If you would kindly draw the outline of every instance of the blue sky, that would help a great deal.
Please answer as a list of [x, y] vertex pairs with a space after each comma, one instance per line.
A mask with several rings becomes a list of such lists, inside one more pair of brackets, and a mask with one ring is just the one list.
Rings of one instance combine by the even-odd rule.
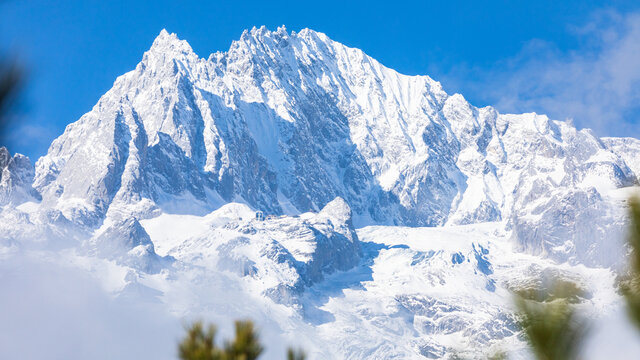
[[35, 158], [44, 154], [49, 144], [69, 124], [91, 109], [101, 95], [109, 89], [116, 77], [134, 68], [161, 29], [165, 28], [188, 41], [200, 56], [227, 50], [232, 40], [238, 39], [243, 29], [263, 25], [273, 29], [283, 24], [291, 31], [307, 27], [325, 33], [335, 40], [360, 48], [387, 66], [407, 74], [427, 74], [440, 81], [449, 93], [460, 92], [476, 106], [495, 105], [502, 112], [536, 111], [557, 119], [572, 118], [577, 127], [591, 127], [600, 135], [631, 135], [640, 138], [640, 13], [640, 2], [636, 1], [473, 1], [370, 1], [366, 2], [344, 1], [150, 1], [146, 2], [6, 0], [0, 4], [0, 47], [7, 53], [16, 54], [28, 70], [19, 110], [20, 123], [13, 129], [11, 148]]

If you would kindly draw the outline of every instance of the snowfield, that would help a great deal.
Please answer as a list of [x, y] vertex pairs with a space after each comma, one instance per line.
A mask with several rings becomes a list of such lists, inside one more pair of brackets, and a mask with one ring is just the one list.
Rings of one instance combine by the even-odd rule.
[[537, 114], [501, 114], [492, 107], [475, 108], [459, 94], [449, 95], [429, 76], [405, 76], [385, 67], [362, 52], [308, 29], [295, 33], [282, 28], [272, 31], [262, 28], [245, 31], [229, 50], [200, 58], [185, 41], [163, 30], [134, 70], [119, 77], [91, 111], [67, 127], [33, 168], [28, 158], [0, 147], [0, 333], [0, 358], [129, 359], [174, 359], [183, 324], [198, 318], [217, 323], [223, 338], [230, 334], [233, 320], [249, 318], [257, 322], [268, 359], [283, 359], [287, 345], [304, 348], [311, 359], [435, 359], [457, 354], [466, 358], [483, 358], [504, 350], [516, 359], [529, 357], [512, 311], [512, 291], [546, 285], [557, 279], [572, 280], [586, 291], [579, 306], [600, 327], [588, 341], [593, 359], [602, 358], [602, 347], [615, 348], [621, 358], [638, 351], [638, 339], [624, 319], [622, 302], [615, 290], [616, 273], [625, 267], [626, 200], [638, 193], [640, 139], [598, 138], [593, 132]]

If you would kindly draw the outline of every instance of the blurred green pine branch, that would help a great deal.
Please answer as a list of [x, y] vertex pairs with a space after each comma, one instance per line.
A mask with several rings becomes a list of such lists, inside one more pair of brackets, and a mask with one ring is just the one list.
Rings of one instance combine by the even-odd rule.
[[[231, 340], [225, 342], [223, 348], [216, 346], [216, 336], [217, 330], [212, 324], [205, 328], [202, 322], [196, 322], [187, 329], [187, 334], [178, 347], [179, 357], [182, 360], [254, 360], [258, 358], [264, 349], [260, 343], [258, 333], [251, 321], [235, 321], [235, 337]], [[305, 360], [306, 356], [302, 350], [294, 350], [290, 348], [287, 352], [287, 360]]]
[[640, 331], [640, 199], [636, 197], [629, 200], [629, 213], [630, 221], [628, 239], [628, 243], [630, 250], [630, 264], [628, 273], [620, 282], [620, 288], [625, 299], [629, 317]]

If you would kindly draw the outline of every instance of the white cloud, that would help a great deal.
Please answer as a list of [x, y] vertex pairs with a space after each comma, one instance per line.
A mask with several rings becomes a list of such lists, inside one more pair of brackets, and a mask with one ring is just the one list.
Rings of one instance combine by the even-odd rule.
[[56, 137], [54, 129], [50, 126], [32, 124], [25, 121], [15, 121], [9, 125], [5, 139], [6, 137], [7, 146], [12, 153], [18, 152], [29, 156], [34, 163], [40, 154], [46, 153], [51, 140]]
[[182, 331], [180, 321], [163, 312], [159, 306], [151, 303], [140, 304], [115, 298], [103, 290], [97, 281], [75, 269], [44, 261], [35, 261], [22, 255], [2, 260], [0, 267], [0, 335], [0, 359], [175, 359], [177, 339]]
[[443, 76], [444, 88], [453, 88], [496, 107], [502, 112], [543, 112], [556, 119], [573, 119], [576, 126], [593, 128], [600, 136], [629, 136], [640, 137], [640, 13], [621, 14], [613, 11], [601, 11], [594, 14], [589, 22], [583, 26], [570, 29], [576, 37], [580, 46], [573, 51], [560, 51], [554, 44], [538, 40], [532, 40], [515, 56], [500, 62], [490, 69], [473, 68], [458, 66]]
[[[219, 328], [218, 344], [232, 337], [234, 320], [249, 319], [255, 322], [265, 351], [262, 358], [284, 358], [286, 345], [292, 343], [305, 348], [311, 355], [322, 350], [316, 350], [316, 330], [281, 305], [273, 305], [246, 292], [234, 278], [207, 270], [178, 267], [168, 269], [168, 276], [143, 277], [155, 288], [145, 286], [133, 269], [126, 270], [104, 260], [76, 256], [73, 251], [56, 249], [61, 245], [49, 241], [37, 246], [23, 242], [17, 248], [5, 247], [0, 238], [0, 359], [54, 359], [74, 360], [87, 359], [104, 360], [113, 359], [124, 360], [145, 359], [172, 360], [177, 358], [177, 344], [184, 335], [184, 327], [196, 319], [215, 324]], [[289, 333], [285, 335], [279, 321], [287, 326]]]

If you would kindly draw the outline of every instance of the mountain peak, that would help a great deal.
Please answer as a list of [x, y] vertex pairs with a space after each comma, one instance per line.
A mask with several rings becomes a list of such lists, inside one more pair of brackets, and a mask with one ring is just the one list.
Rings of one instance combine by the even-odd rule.
[[18, 204], [27, 201], [40, 199], [40, 195], [32, 188], [31, 184], [33, 183], [34, 171], [33, 167], [28, 157], [21, 154], [16, 154], [12, 156], [6, 147], [0, 147], [0, 205], [4, 205], [9, 203]]
[[193, 54], [193, 50], [187, 41], [178, 38], [177, 34], [173, 33], [169, 33], [166, 29], [162, 29], [158, 35], [153, 42], [149, 52], [162, 53], [166, 54], [169, 53], [189, 54]]
[[264, 38], [269, 38], [273, 36], [284, 37], [289, 37], [289, 33], [284, 25], [279, 26], [275, 31], [270, 30], [265, 26], [263, 25], [259, 27], [252, 27], [250, 30], [246, 29], [243, 32], [240, 38], [241, 41], [246, 41], [252, 39], [259, 41]]

